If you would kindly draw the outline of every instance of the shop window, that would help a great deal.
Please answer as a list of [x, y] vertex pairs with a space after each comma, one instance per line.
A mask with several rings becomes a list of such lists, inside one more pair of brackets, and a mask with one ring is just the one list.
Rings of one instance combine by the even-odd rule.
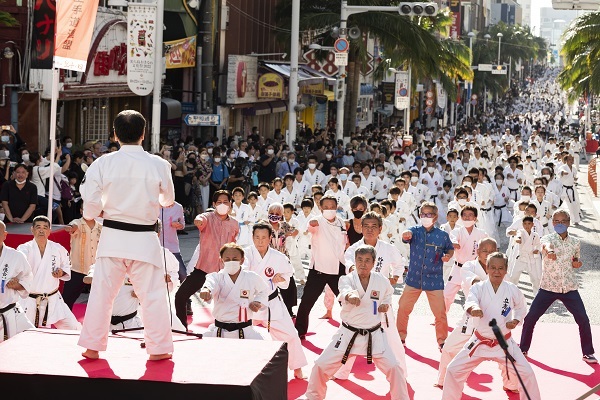
[[110, 130], [108, 121], [109, 111], [109, 104], [108, 99], [104, 98], [100, 99], [87, 100], [87, 105], [82, 108], [82, 119], [84, 121], [84, 141], [99, 141], [106, 142], [108, 139]]

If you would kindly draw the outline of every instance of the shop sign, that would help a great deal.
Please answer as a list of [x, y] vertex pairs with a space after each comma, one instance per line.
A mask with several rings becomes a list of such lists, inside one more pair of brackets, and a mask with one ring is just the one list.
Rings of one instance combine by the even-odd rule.
[[127, 32], [128, 36], [127, 49], [128, 60], [127, 65], [127, 82], [129, 87], [132, 92], [139, 96], [144, 96], [150, 94], [154, 87], [155, 50], [156, 10], [156, 4], [136, 3], [129, 3], [128, 10], [128, 23]]
[[257, 101], [257, 77], [258, 63], [256, 57], [239, 55], [229, 55], [228, 62], [227, 95], [226, 93], [227, 104], [234, 104], [253, 103]]
[[284, 83], [283, 78], [279, 75], [275, 73], [265, 73], [259, 78], [258, 83], [258, 99], [282, 99], [284, 91]]
[[166, 67], [168, 69], [196, 67], [196, 35], [179, 40], [164, 42], [165, 47]]

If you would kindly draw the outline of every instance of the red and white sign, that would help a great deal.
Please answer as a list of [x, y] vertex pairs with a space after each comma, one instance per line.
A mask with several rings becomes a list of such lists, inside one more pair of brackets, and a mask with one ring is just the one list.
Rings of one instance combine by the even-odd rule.
[[86, 71], [87, 61], [98, 8], [98, 4], [92, 1], [72, 0], [59, 0], [56, 6], [56, 26], [54, 60], [54, 67], [82, 72]]

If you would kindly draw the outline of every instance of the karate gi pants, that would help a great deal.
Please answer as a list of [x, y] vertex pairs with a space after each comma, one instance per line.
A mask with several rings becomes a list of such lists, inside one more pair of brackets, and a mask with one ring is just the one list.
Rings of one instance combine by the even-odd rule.
[[530, 278], [532, 284], [534, 296], [539, 289], [541, 280], [542, 270], [541, 259], [527, 258], [522, 259], [517, 258], [509, 272], [507, 278], [507, 280], [518, 286], [521, 273], [526, 270]]
[[529, 311], [524, 319], [520, 345], [522, 352], [529, 351], [535, 326], [538, 320], [557, 299], [562, 302], [569, 312], [573, 314], [575, 320], [579, 327], [580, 340], [583, 355], [589, 355], [595, 353], [592, 340], [592, 333], [589, 318], [586, 312], [585, 307], [578, 291], [576, 290], [565, 293], [561, 293], [551, 292], [540, 288], [529, 309]]
[[[6, 319], [8, 339], [22, 332], [27, 329], [33, 329], [34, 325], [29, 320], [23, 310], [18, 303], [14, 308], [3, 313], [5, 321]], [[2, 318], [0, 318], [0, 343], [4, 341], [4, 328]]]
[[[282, 341], [287, 343], [288, 353], [288, 366], [291, 371], [308, 365], [308, 363], [302, 347], [301, 342], [291, 318], [284, 317], [283, 319], [271, 320], [270, 327], [270, 334], [272, 339], [276, 341]], [[254, 324], [260, 324], [266, 328], [269, 321], [253, 320]]]
[[187, 328], [188, 325], [187, 320], [187, 314], [186, 309], [187, 303], [191, 296], [202, 288], [206, 280], [206, 274], [204, 271], [194, 268], [194, 269], [181, 284], [175, 295], [175, 303], [176, 315], [184, 326]]
[[[443, 387], [447, 368], [449, 364], [469, 340], [472, 335], [462, 333], [461, 331], [462, 325], [455, 328], [449, 335], [442, 350], [439, 367], [438, 368], [438, 385]], [[518, 390], [518, 379], [510, 366], [507, 372], [505, 362], [500, 362], [499, 366], [503, 380], [503, 387], [512, 390]]]
[[[504, 352], [498, 345], [491, 349], [482, 343], [475, 351], [474, 356], [469, 356], [470, 350], [464, 347], [449, 364], [446, 373], [442, 397], [442, 400], [460, 400], [462, 397], [464, 384], [471, 372], [482, 362], [488, 360], [494, 361], [500, 364], [506, 362]], [[515, 365], [531, 398], [531, 400], [541, 400], [538, 384], [533, 369], [526, 359], [517, 345], [512, 339], [507, 339], [508, 350], [515, 360]], [[528, 400], [525, 392], [519, 382], [519, 396], [520, 400]], [[509, 361], [509, 369], [513, 368]]]
[[[336, 342], [332, 341], [315, 362], [309, 380], [307, 390], [305, 395], [308, 400], [319, 400], [326, 399], [327, 383], [331, 377], [340, 367], [344, 351], [334, 348]], [[385, 351], [379, 354], [373, 354], [373, 361], [376, 367], [385, 375], [387, 380], [390, 384], [390, 396], [392, 400], [410, 400], [407, 388], [406, 377], [399, 362], [390, 348], [387, 345]]]
[[106, 351], [112, 308], [113, 303], [124, 281], [126, 275], [128, 275], [141, 305], [141, 310], [145, 322], [144, 337], [148, 354], [152, 355], [169, 353], [173, 352], [173, 343], [169, 318], [169, 305], [165, 298], [167, 287], [165, 280], [165, 270], [142, 261], [111, 257], [101, 257], [96, 260], [93, 281], [83, 326], [79, 341], [79, 345], [88, 349], [99, 351]]
[[326, 285], [329, 285], [336, 297], [339, 293], [338, 283], [341, 275], [342, 268], [345, 270], [344, 266], [340, 264], [340, 273], [335, 275], [322, 273], [312, 269], [309, 272], [301, 301], [298, 309], [295, 326], [299, 336], [305, 335], [308, 331], [309, 319], [309, 315], [315, 303], [318, 299]]
[[[249, 326], [244, 328], [243, 327], [244, 337], [245, 340], [264, 340], [264, 338], [253, 326]], [[231, 339], [239, 339], [239, 330], [229, 331], [222, 329], [220, 338]], [[211, 324], [206, 332], [202, 333], [204, 337], [217, 337], [217, 327], [213, 324]]]
[[[445, 285], [443, 293], [446, 312], [448, 312], [456, 297], [456, 296], [461, 289], [461, 286], [451, 281], [447, 281]], [[454, 279], [456, 277], [452, 276], [453, 272], [452, 271], [450, 276]], [[459, 273], [459, 282], [460, 280], [460, 269], [458, 269]], [[459, 268], [455, 266], [454, 268]]]
[[447, 317], [444, 300], [444, 295], [442, 290], [424, 290], [405, 285], [404, 289], [399, 301], [399, 306], [397, 316], [397, 325], [398, 331], [402, 340], [406, 340], [409, 316], [422, 292], [426, 293], [431, 310], [434, 315], [435, 321], [436, 338], [438, 344], [443, 344], [448, 336], [448, 328]]

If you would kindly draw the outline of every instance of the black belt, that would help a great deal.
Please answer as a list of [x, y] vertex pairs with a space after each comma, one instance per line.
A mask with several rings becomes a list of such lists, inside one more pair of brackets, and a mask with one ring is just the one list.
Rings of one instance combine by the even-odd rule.
[[252, 325], [252, 320], [247, 320], [249, 321], [238, 323], [225, 323], [217, 320], [216, 319], [214, 323], [217, 328], [217, 337], [221, 337], [222, 331], [223, 329], [229, 332], [237, 330], [239, 331], [239, 338], [244, 339], [243, 329], [247, 327]]
[[3, 339], [4, 341], [8, 340], [8, 334], [7, 323], [5, 318], [4, 313], [12, 309], [16, 306], [16, 303], [12, 303], [5, 307], [0, 309], [0, 316], [2, 320], [3, 326]]
[[[576, 202], [575, 201], [575, 195], [574, 188], [573, 186], [569, 186], [563, 185], [563, 188], [565, 188], [565, 191], [567, 195], [567, 197], [570, 201], [572, 203]], [[572, 193], [572, 199], [570, 198], [568, 193], [569, 191], [570, 189]]]
[[480, 210], [485, 212], [490, 211], [491, 211], [491, 207], [486, 209], [482, 208]]
[[350, 354], [352, 348], [354, 344], [356, 338], [359, 334], [363, 336], [368, 335], [367, 356], [367, 364], [372, 364], [372, 337], [371, 333], [376, 331], [381, 328], [381, 322], [372, 328], [366, 329], [356, 328], [349, 325], [342, 321], [342, 326], [354, 333], [342, 358], [342, 364], [345, 364]]
[[158, 232], [158, 220], [156, 224], [149, 225], [145, 225], [128, 223], [119, 221], [104, 219], [103, 224], [104, 227], [120, 230], [134, 232]]
[[129, 320], [133, 318], [137, 315], [137, 310], [129, 314], [122, 316], [111, 316], [111, 320], [110, 321], [111, 325], [116, 325], [122, 323]]
[[[503, 206], [492, 206], [494, 207], [494, 211], [501, 211], [504, 207], [505, 209], [506, 205], [501, 205]], [[500, 215], [498, 219], [498, 227], [502, 226], [501, 225], [502, 219], [502, 212], [500, 212]]]
[[38, 294], [34, 293], [30, 293], [28, 297], [36, 299], [36, 312], [34, 325], [37, 329], [39, 326], [39, 318], [40, 308], [42, 301], [46, 300], [47, 302], [43, 320], [42, 326], [46, 326], [47, 322], [49, 306], [48, 298], [59, 292], [59, 287], [57, 289], [50, 293]]
[[542, 225], [544, 226], [542, 227], [547, 228], [548, 227], [548, 223]]
[[[278, 297], [279, 293], [279, 288], [278, 288], [268, 296], [268, 301], [270, 301]], [[271, 314], [270, 307], [266, 307], [268, 308], [268, 318], [267, 327], [269, 333], [270, 331]]]
[[507, 189], [511, 192], [516, 192], [519, 190], [517, 189], [511, 189], [509, 188]]

